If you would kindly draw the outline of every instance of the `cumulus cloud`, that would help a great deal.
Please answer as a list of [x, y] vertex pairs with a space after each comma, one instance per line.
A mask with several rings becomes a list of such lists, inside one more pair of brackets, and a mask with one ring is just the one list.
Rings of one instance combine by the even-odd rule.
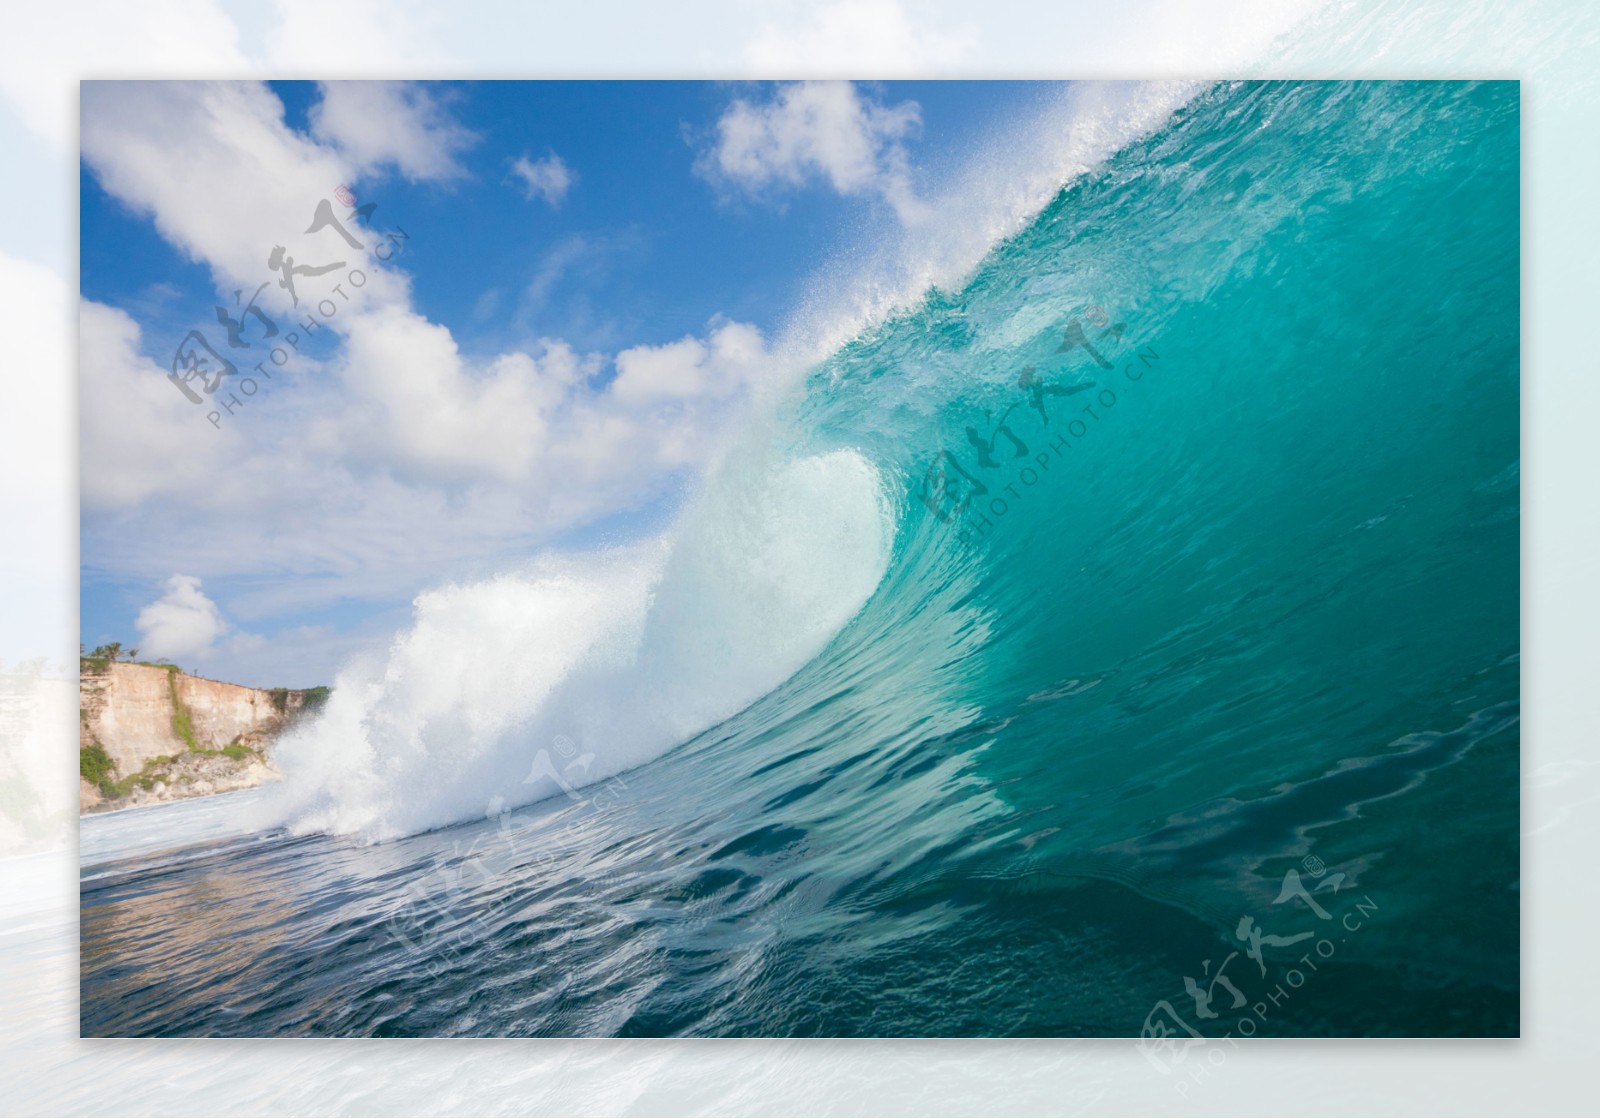
[[799, 187], [819, 177], [841, 195], [876, 195], [886, 200], [903, 222], [915, 222], [926, 212], [911, 184], [906, 141], [920, 132], [921, 108], [912, 100], [889, 106], [841, 80], [781, 84], [766, 101], [735, 100], [716, 123], [716, 143], [699, 158], [695, 168], [704, 177], [756, 195], [774, 187]]
[[[404, 274], [321, 233], [316, 248], [358, 261], [372, 274], [360, 296], [324, 324], [343, 344], [326, 368], [339, 378], [336, 406], [308, 419], [303, 431], [276, 429], [256, 453], [231, 451], [228, 486], [245, 501], [251, 484], [275, 476], [268, 463], [294, 461], [315, 472], [318, 458], [391, 474], [410, 484], [460, 486], [537, 481], [576, 468], [605, 494], [586, 515], [603, 515], [630, 488], [643, 501], [659, 484], [648, 472], [667, 463], [687, 464], [683, 449], [703, 443], [737, 389], [755, 374], [766, 348], [754, 326], [715, 321], [704, 339], [687, 338], [663, 347], [635, 347], [616, 356], [617, 378], [604, 386], [604, 355], [580, 355], [560, 340], [544, 340], [536, 350], [468, 360], [450, 330], [414, 310]], [[262, 256], [274, 237], [263, 230], [304, 230], [313, 201], [357, 171], [352, 153], [298, 134], [284, 124], [282, 103], [259, 83], [89, 83], [84, 90], [84, 155], [111, 193], [148, 212], [168, 239], [212, 266], [220, 284], [248, 283], [266, 275]], [[137, 326], [123, 313], [97, 306], [85, 311], [85, 360], [104, 405], [86, 417], [85, 444], [93, 444], [95, 482], [84, 481], [101, 504], [131, 506], [154, 494], [191, 485], [167, 448], [213, 440], [214, 430], [186, 431], [185, 402], [155, 363], [141, 354]], [[254, 425], [304, 397], [275, 390], [252, 407]], [[605, 464], [586, 448], [617, 448], [632, 443]], [[208, 189], [196, 192], [191, 168], [206, 168]], [[541, 298], [570, 264], [565, 262], [541, 283]], [[244, 223], [238, 217], [258, 211], [269, 220]], [[523, 493], [530, 502], [549, 495], [536, 487]], [[559, 499], [579, 518], [570, 490]], [[345, 83], [335, 83], [326, 94], [337, 102]], [[273, 285], [264, 297], [288, 301]]]
[[86, 299], [79, 302], [79, 418], [81, 442], [81, 498], [86, 508], [98, 509], [134, 505], [156, 494], [208, 489], [224, 455], [234, 446], [231, 432], [211, 430], [200, 413], [167, 378], [166, 371], [144, 355], [140, 327], [125, 311]]
[[670, 401], [723, 398], [757, 379], [772, 362], [760, 331], [750, 324], [728, 321], [713, 322], [712, 329], [705, 341], [691, 336], [660, 346], [638, 346], [619, 353], [616, 358], [617, 376], [609, 388], [612, 395], [623, 407], [634, 408]]
[[219, 609], [201, 590], [201, 579], [190, 575], [176, 574], [167, 581], [164, 596], [140, 610], [135, 622], [141, 641], [140, 648], [143, 653], [157, 659], [197, 658], [205, 656], [227, 628]]
[[599, 354], [580, 354], [561, 340], [543, 339], [534, 353], [515, 351], [484, 361], [464, 358], [448, 329], [395, 309], [351, 321], [345, 379], [349, 417], [339, 436], [347, 452], [386, 464], [411, 479], [445, 484], [473, 479], [552, 484], [580, 477], [609, 491], [622, 484], [641, 494], [656, 487], [653, 472], [693, 464], [683, 448], [706, 444], [737, 399], [771, 373], [774, 363], [761, 332], [751, 324], [718, 319], [708, 325], [705, 336], [625, 349], [614, 357], [615, 377], [601, 386], [606, 360]]
[[255, 285], [269, 276], [267, 261], [274, 244], [307, 228], [317, 202], [354, 178], [357, 168], [333, 149], [311, 142], [285, 125], [283, 105], [266, 85], [255, 82], [90, 82], [82, 83], [82, 154], [104, 188], [136, 210], [151, 216], [162, 236], [192, 259], [210, 265], [222, 290]]
[[418, 83], [398, 81], [336, 81], [320, 83], [321, 100], [311, 108], [309, 118], [313, 135], [341, 151], [363, 174], [390, 165], [411, 181], [450, 179], [466, 174], [456, 157], [476, 143], [480, 138], [454, 121], [434, 95]]
[[389, 460], [411, 475], [441, 482], [476, 477], [508, 481], [526, 477], [536, 455], [544, 444], [552, 412], [579, 379], [583, 366], [573, 352], [562, 344], [549, 345], [541, 361], [521, 352], [505, 354], [477, 368], [463, 358], [450, 331], [406, 310], [391, 308], [352, 319], [348, 326], [346, 381], [350, 402], [347, 436], [354, 448], [372, 458]]
[[543, 200], [553, 207], [558, 207], [577, 177], [559, 155], [552, 152], [543, 158], [535, 161], [524, 154], [512, 162], [512, 172], [520, 181], [525, 195], [530, 201], [537, 198]]

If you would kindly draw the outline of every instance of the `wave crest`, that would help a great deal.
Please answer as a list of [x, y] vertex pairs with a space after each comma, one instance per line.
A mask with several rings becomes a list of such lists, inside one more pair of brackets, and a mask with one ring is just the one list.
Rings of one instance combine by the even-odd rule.
[[528, 803], [605, 778], [654, 758], [753, 703], [818, 654], [870, 597], [888, 566], [896, 521], [876, 469], [853, 450], [838, 450], [815, 456], [725, 469], [668, 536], [631, 549], [574, 557], [542, 557], [525, 572], [430, 591], [416, 599], [414, 625], [394, 639], [385, 662], [357, 664], [341, 675], [323, 718], [281, 741], [278, 757], [288, 777], [268, 801], [272, 818], [297, 832], [324, 831], [379, 841], [483, 816], [503, 804]]

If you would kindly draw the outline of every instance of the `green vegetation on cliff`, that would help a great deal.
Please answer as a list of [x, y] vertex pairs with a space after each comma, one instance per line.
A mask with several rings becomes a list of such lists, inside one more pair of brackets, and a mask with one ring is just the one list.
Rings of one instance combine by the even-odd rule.
[[195, 738], [189, 713], [179, 697], [177, 689], [177, 679], [178, 669], [174, 666], [168, 669], [168, 681], [173, 712], [172, 717], [172, 727], [174, 735], [185, 744], [189, 751], [198, 752], [200, 748]]
[[80, 776], [93, 785], [100, 786], [115, 774], [115, 764], [99, 743], [92, 741], [80, 748]]

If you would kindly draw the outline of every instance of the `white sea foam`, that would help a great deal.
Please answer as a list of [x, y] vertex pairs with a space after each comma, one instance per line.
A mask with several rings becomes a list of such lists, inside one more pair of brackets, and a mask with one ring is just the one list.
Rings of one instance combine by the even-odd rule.
[[780, 347], [802, 366], [820, 360], [871, 324], [915, 304], [931, 289], [959, 287], [997, 243], [1021, 231], [1067, 184], [1094, 169], [1122, 149], [1155, 131], [1210, 82], [1175, 81], [1082, 81], [1058, 86], [1011, 122], [994, 129], [983, 144], [933, 187], [914, 222], [880, 225], [874, 235], [822, 269], [784, 333]]
[[392, 642], [386, 662], [353, 665], [340, 676], [324, 717], [279, 744], [278, 760], [288, 777], [268, 798], [269, 817], [299, 831], [325, 831], [381, 839], [474, 818], [584, 785], [638, 765], [747, 706], [813, 658], [870, 596], [887, 567], [894, 531], [893, 516], [874, 467], [851, 451], [836, 451], [816, 457], [730, 463], [666, 536], [635, 547], [593, 554], [542, 557], [524, 571], [425, 593], [415, 602], [415, 623]]

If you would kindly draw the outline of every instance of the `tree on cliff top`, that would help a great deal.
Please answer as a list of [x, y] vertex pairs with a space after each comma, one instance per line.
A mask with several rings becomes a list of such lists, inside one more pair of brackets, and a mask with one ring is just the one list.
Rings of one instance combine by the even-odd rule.
[[135, 647], [124, 651], [120, 642], [112, 642], [98, 646], [87, 654], [83, 653], [83, 646], [80, 642], [80, 656], [95, 660], [116, 661], [124, 657], [131, 662], [136, 660], [139, 650]]

